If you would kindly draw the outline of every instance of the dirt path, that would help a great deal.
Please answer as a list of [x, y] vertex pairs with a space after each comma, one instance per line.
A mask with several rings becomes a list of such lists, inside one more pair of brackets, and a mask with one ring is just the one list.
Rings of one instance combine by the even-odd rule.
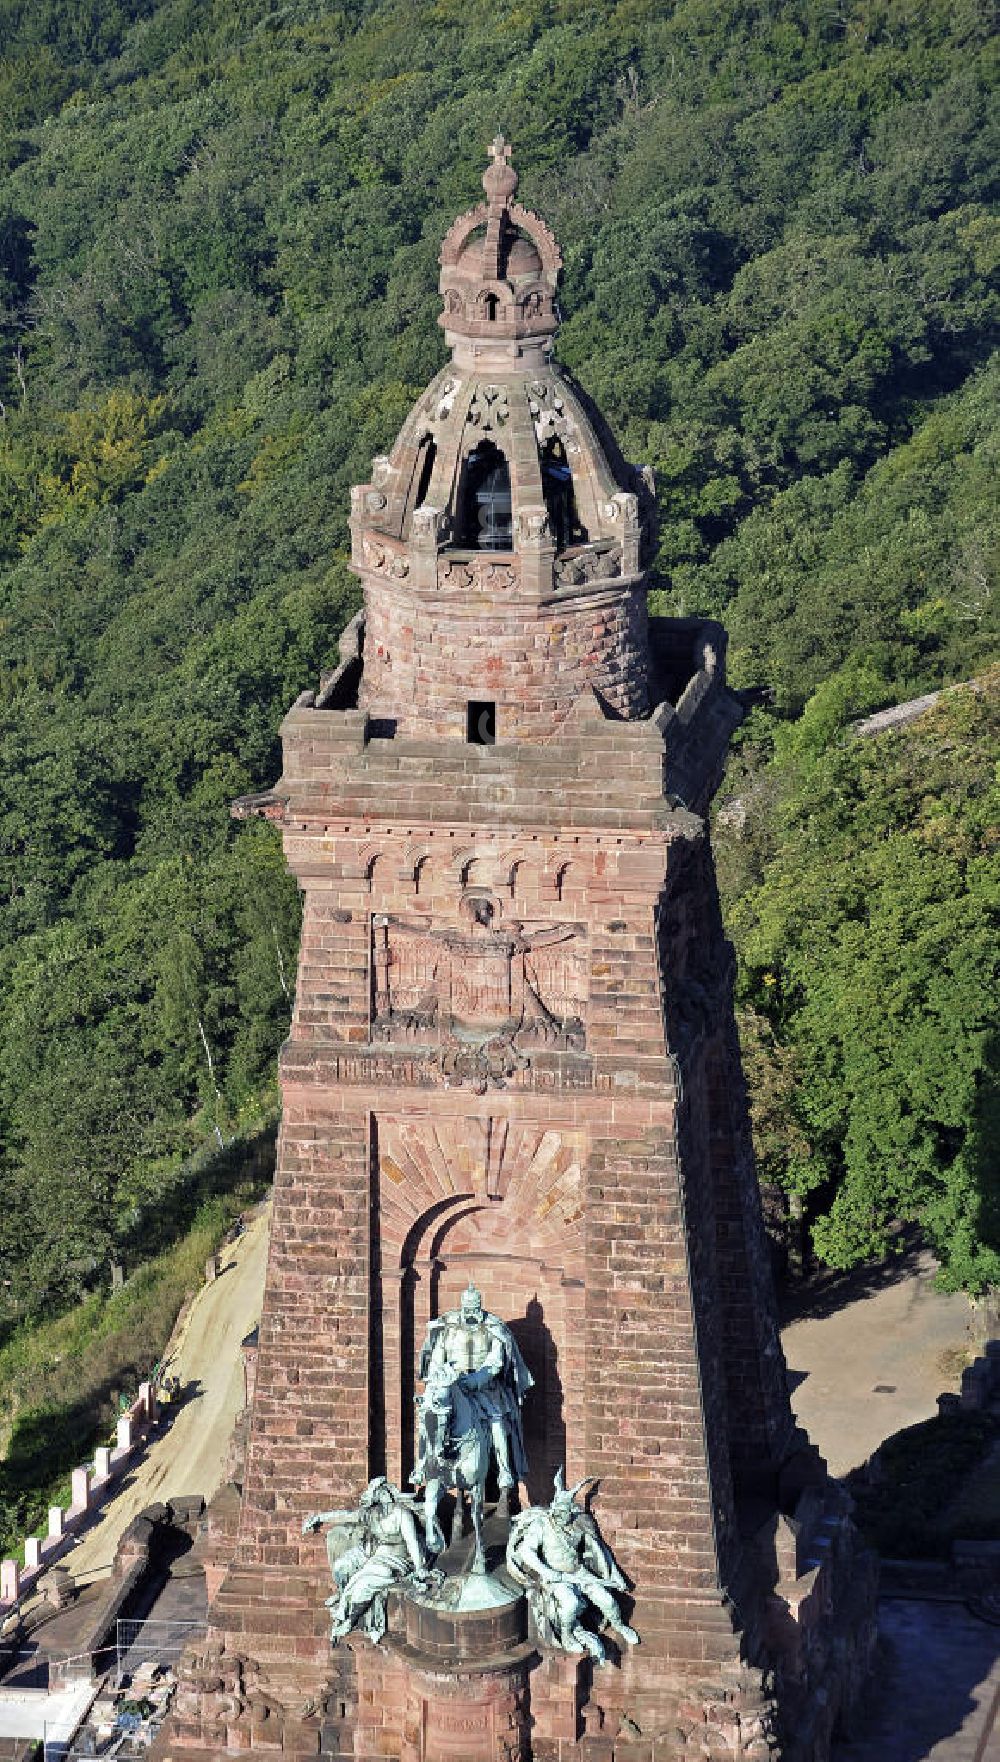
[[108, 1571], [118, 1540], [130, 1521], [150, 1503], [183, 1494], [200, 1493], [207, 1499], [219, 1488], [231, 1429], [244, 1397], [243, 1367], [238, 1347], [260, 1318], [270, 1215], [269, 1205], [252, 1223], [242, 1238], [223, 1255], [220, 1275], [214, 1282], [204, 1285], [196, 1297], [181, 1338], [171, 1356], [169, 1368], [183, 1383], [195, 1386], [165, 1432], [127, 1474], [119, 1492], [64, 1560], [77, 1578], [87, 1581]]
[[938, 1393], [957, 1390], [973, 1338], [972, 1309], [963, 1294], [943, 1294], [934, 1288], [935, 1261], [927, 1251], [909, 1253], [896, 1264], [836, 1280], [804, 1297], [802, 1311], [785, 1324], [783, 1339], [795, 1413], [823, 1454], [833, 1475], [841, 1475], [864, 1462], [885, 1438], [936, 1413]]

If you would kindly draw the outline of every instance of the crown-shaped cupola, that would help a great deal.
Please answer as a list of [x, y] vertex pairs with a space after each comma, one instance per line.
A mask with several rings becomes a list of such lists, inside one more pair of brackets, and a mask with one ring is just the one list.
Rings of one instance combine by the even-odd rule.
[[488, 705], [498, 738], [547, 739], [592, 686], [612, 713], [629, 718], [647, 714], [644, 552], [651, 499], [649, 476], [625, 464], [602, 420], [581, 391], [550, 357], [558, 320], [555, 297], [561, 257], [545, 222], [513, 201], [518, 182], [507, 144], [498, 137], [483, 181], [488, 199], [454, 223], [441, 248], [442, 324], [453, 356], [413, 407], [389, 455], [373, 460], [372, 481], [352, 491], [352, 566], [364, 583], [366, 624], [362, 702], [377, 729], [467, 738], [476, 705]]
[[499, 135], [491, 146], [492, 160], [482, 179], [488, 200], [457, 219], [444, 239], [440, 254], [443, 309], [440, 319], [457, 364], [482, 364], [488, 356], [502, 366], [511, 360], [547, 360], [558, 323], [555, 296], [562, 260], [553, 234], [538, 216], [513, 202], [519, 179], [510, 162], [511, 148]]

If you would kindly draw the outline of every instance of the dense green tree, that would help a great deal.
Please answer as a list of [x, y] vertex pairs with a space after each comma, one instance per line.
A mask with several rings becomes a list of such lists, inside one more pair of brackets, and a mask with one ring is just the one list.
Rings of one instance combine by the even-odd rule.
[[808, 1204], [815, 1247], [823, 1260], [841, 1268], [885, 1253], [897, 1221], [920, 1222], [942, 1260], [948, 1282], [975, 1290], [1000, 1282], [1000, 1199], [986, 1133], [996, 1116], [1000, 1072], [994, 1007], [1000, 973], [1000, 880], [996, 859], [1000, 801], [995, 765], [1000, 729], [1000, 676], [995, 672], [945, 695], [935, 708], [904, 729], [862, 739], [843, 727], [844, 717], [876, 684], [854, 669], [826, 683], [794, 727], [780, 730], [764, 788], [749, 787], [741, 835], [719, 827], [723, 877], [741, 956], [741, 991], [762, 1171]]
[[[186, 1155], [270, 1097], [295, 960], [297, 901], [269, 828], [232, 825], [228, 801], [276, 775], [281, 711], [334, 658], [337, 633], [358, 602], [346, 559], [348, 496], [441, 359], [435, 257], [444, 227], [478, 195], [485, 144], [500, 126], [513, 135], [524, 195], [557, 229], [566, 257], [561, 353], [660, 483], [659, 605], [725, 617], [737, 683], [766, 685], [804, 743], [796, 758], [775, 725], [744, 748], [761, 754], [754, 799], [784, 804], [758, 816], [730, 907], [743, 949], [751, 1072], [765, 1168], [812, 1197], [819, 1247], [833, 1258], [878, 1249], [891, 1215], [916, 1213], [943, 1242], [960, 1176], [930, 1193], [945, 1166], [971, 1183], [957, 1276], [981, 1281], [995, 1234], [981, 1151], [990, 1123], [971, 987], [986, 903], [968, 863], [863, 816], [853, 830], [869, 895], [887, 906], [864, 940], [848, 875], [825, 907], [804, 904], [823, 867], [813, 854], [797, 879], [796, 766], [837, 767], [847, 666], [858, 705], [969, 677], [996, 656], [996, 44], [982, 0], [778, 0], [766, 6], [734, 0], [501, 0], [487, 10], [452, 0], [295, 0], [275, 12], [245, 0], [0, 0], [0, 759], [0, 1184], [0, 1273], [45, 1302], [97, 1275]], [[924, 950], [910, 976], [909, 1089], [848, 980], [897, 938]], [[949, 1109], [928, 1126], [937, 1059], [955, 1073]], [[59, 1194], [79, 1196], [78, 1239], [58, 1248]], [[831, 954], [813, 994], [807, 925], [821, 925]], [[840, 791], [867, 802], [869, 778], [820, 788], [819, 828]], [[832, 998], [845, 1029], [835, 1048], [821, 1027]], [[95, 1089], [72, 1115], [71, 1094], [86, 1069]], [[981, 758], [956, 756], [953, 783]]]

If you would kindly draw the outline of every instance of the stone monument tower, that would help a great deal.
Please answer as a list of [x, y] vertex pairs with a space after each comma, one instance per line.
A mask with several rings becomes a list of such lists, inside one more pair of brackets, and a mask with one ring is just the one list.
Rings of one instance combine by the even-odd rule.
[[[283, 724], [284, 772], [274, 790], [237, 805], [276, 820], [305, 902], [294, 1019], [282, 1060], [284, 1112], [256, 1385], [238, 1513], [216, 1515], [209, 1640], [187, 1660], [167, 1748], [178, 1759], [247, 1751], [409, 1762], [666, 1762], [666, 1758], [822, 1758], [865, 1672], [872, 1639], [872, 1574], [837, 1493], [790, 1412], [752, 1159], [732, 1002], [732, 952], [722, 932], [705, 813], [742, 707], [725, 682], [725, 632], [710, 621], [647, 619], [645, 588], [652, 504], [648, 477], [624, 462], [597, 411], [553, 358], [560, 252], [546, 224], [518, 204], [509, 148], [498, 139], [483, 181], [487, 199], [455, 222], [441, 248], [442, 323], [451, 355], [352, 501], [352, 554], [365, 605], [340, 642], [341, 665], [297, 700]], [[434, 1542], [421, 1514], [430, 1436], [443, 1456], [490, 1392], [507, 1402], [481, 1449], [484, 1556], [476, 1560], [468, 1515]], [[321, 1528], [351, 1521], [356, 1549], [331, 1586]], [[553, 1568], [559, 1522], [572, 1571]]]

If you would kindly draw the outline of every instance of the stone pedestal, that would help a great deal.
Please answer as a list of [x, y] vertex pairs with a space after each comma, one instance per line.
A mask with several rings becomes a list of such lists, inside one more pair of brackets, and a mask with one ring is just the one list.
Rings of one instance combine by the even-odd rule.
[[413, 1593], [393, 1598], [393, 1628], [403, 1635], [407, 1654], [419, 1659], [478, 1664], [524, 1646], [528, 1637], [526, 1602], [521, 1592], [495, 1577], [466, 1577], [448, 1585], [445, 1592], [456, 1592], [455, 1607], [442, 1606], [442, 1602]]

